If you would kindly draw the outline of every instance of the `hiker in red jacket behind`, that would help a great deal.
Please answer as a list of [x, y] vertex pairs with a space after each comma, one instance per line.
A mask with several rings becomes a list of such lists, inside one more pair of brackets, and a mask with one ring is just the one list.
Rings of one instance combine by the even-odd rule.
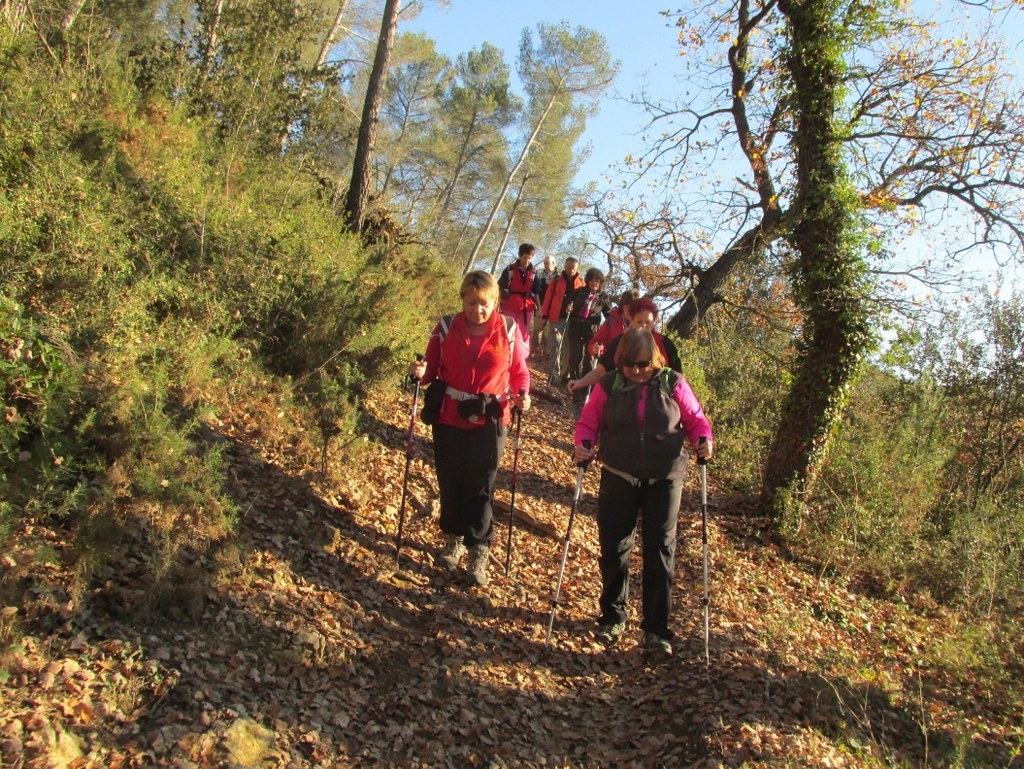
[[484, 585], [488, 583], [489, 550], [492, 537], [492, 492], [504, 448], [513, 406], [525, 411], [530, 407], [530, 375], [526, 363], [526, 347], [516, 325], [496, 311], [500, 295], [497, 283], [488, 272], [476, 271], [467, 274], [460, 289], [462, 312], [441, 319], [431, 335], [423, 361], [412, 363], [408, 372], [427, 387], [423, 412], [427, 422], [428, 399], [437, 407], [428, 422], [432, 424], [436, 474], [440, 496], [440, 525], [446, 545], [436, 562], [454, 570], [469, 550], [468, 578], [473, 585]]
[[628, 615], [629, 561], [641, 516], [642, 556], [642, 622], [645, 649], [671, 655], [673, 634], [669, 629], [678, 513], [689, 460], [687, 442], [700, 458], [709, 459], [713, 450], [711, 426], [684, 376], [667, 368], [650, 330], [632, 328], [620, 338], [615, 357], [615, 369], [601, 378], [584, 407], [574, 433], [575, 461], [579, 463], [598, 457], [602, 467], [597, 507], [600, 570], [602, 584], [597, 641], [611, 647], [625, 631]]
[[501, 313], [515, 321], [522, 336], [528, 358], [533, 315], [540, 305], [544, 290], [543, 280], [531, 262], [536, 250], [535, 246], [529, 243], [519, 245], [517, 261], [505, 268], [497, 281], [501, 292]]
[[[612, 309], [610, 300], [602, 291], [605, 278], [601, 270], [594, 268], [589, 268], [584, 277], [584, 285], [573, 293], [569, 298], [570, 305], [564, 341], [569, 345], [569, 376], [574, 380], [578, 380], [587, 375], [593, 368], [593, 358], [587, 351], [588, 343]], [[589, 389], [578, 389], [573, 391], [573, 400], [578, 412], [585, 400]]]
[[[658, 306], [649, 298], [640, 298], [629, 304], [628, 311], [630, 329], [646, 329], [651, 332], [659, 351], [667, 366], [673, 370], [682, 373], [680, 356], [677, 348], [670, 338], [664, 336], [654, 329], [658, 314]], [[604, 375], [615, 368], [614, 360], [617, 348], [622, 338], [621, 335], [610, 340], [604, 348], [590, 372], [579, 379], [571, 380], [567, 383], [567, 388], [570, 393], [574, 393], [578, 390], [592, 386]]]
[[569, 297], [585, 283], [578, 271], [578, 260], [574, 257], [567, 257], [561, 274], [548, 283], [542, 306], [543, 323], [549, 328], [548, 343], [548, 354], [551, 360], [549, 386], [562, 387], [568, 380], [568, 345], [564, 340], [569, 304]]
[[630, 303], [640, 298], [640, 292], [636, 289], [628, 289], [620, 295], [617, 306], [612, 310], [609, 316], [599, 328], [588, 344], [588, 353], [595, 358], [601, 355], [611, 339], [618, 337], [628, 329], [630, 321], [629, 312]]

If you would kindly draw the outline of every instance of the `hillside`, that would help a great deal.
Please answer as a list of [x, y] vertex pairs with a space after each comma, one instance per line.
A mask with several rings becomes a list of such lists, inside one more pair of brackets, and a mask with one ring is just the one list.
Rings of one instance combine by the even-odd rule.
[[[351, 478], [343, 487], [325, 488], [287, 446], [276, 443], [257, 407], [244, 404], [210, 425], [210, 439], [228, 445], [230, 489], [242, 512], [236, 537], [198, 559], [153, 612], [135, 581], [131, 541], [100, 587], [75, 595], [69, 539], [56, 520], [26, 521], [3, 562], [26, 591], [26, 604], [2, 611], [3, 639], [20, 638], [3, 665], [11, 672], [0, 685], [0, 764], [11, 767], [423, 767], [1021, 766], [1023, 706], [1013, 695], [1022, 675], [1020, 660], [1006, 660], [1003, 682], [975, 680], [971, 657], [982, 644], [965, 645], [954, 620], [935, 606], [882, 592], [864, 576], [816, 569], [758, 533], [762, 523], [720, 493], [711, 465], [711, 664], [703, 662], [699, 496], [695, 473], [688, 482], [679, 536], [674, 628], [685, 649], [670, 660], [652, 659], [640, 649], [635, 625], [613, 651], [591, 642], [598, 586], [594, 513], [597, 471], [588, 471], [550, 644], [544, 641], [576, 472], [569, 460], [571, 410], [558, 395], [540, 389], [524, 422], [516, 507], [528, 512], [537, 525], [515, 527], [512, 575], [503, 577], [507, 518], [499, 512], [492, 584], [473, 590], [431, 563], [438, 546], [429, 445], [419, 424], [400, 570], [396, 571], [394, 547], [411, 395], [393, 387], [367, 401], [362, 446], [349, 448]], [[507, 501], [511, 441], [497, 495]], [[29, 559], [43, 543], [54, 556], [44, 563]]]

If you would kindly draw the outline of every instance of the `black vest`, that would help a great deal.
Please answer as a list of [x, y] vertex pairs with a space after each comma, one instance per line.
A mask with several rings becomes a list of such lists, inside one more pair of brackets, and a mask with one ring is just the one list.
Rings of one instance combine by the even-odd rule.
[[[619, 371], [609, 372], [598, 383], [608, 394], [600, 436], [600, 459], [610, 467], [640, 479], [685, 479], [688, 457], [685, 448], [686, 435], [681, 420], [681, 411], [673, 396], [674, 390], [682, 379], [682, 374], [664, 368], [644, 384], [631, 383]], [[646, 387], [647, 393], [642, 427], [638, 419], [638, 405], [640, 394]]]

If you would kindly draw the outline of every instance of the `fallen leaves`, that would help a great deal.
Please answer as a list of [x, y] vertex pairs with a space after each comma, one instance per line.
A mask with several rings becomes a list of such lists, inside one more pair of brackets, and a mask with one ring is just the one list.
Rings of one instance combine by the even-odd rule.
[[[237, 442], [228, 473], [242, 514], [236, 547], [204, 565], [197, 616], [119, 618], [71, 598], [71, 576], [49, 564], [32, 574], [50, 609], [0, 609], [0, 621], [26, 628], [0, 679], [0, 758], [5, 765], [86, 767], [369, 766], [535, 767], [808, 765], [842, 767], [921, 762], [925, 732], [949, 739], [968, 729], [978, 745], [1005, 765], [1020, 737], [1020, 714], [994, 710], [1000, 697], [964, 678], [920, 670], [915, 652], [943, 630], [940, 618], [925, 619], [803, 570], [773, 547], [748, 537], [749, 521], [719, 507], [711, 520], [711, 669], [704, 666], [700, 529], [693, 483], [686, 490], [679, 531], [674, 623], [681, 651], [668, 662], [651, 659], [639, 646], [639, 560], [632, 587], [635, 618], [617, 647], [608, 651], [592, 641], [598, 589], [594, 508], [599, 472], [587, 472], [549, 645], [544, 643], [576, 474], [570, 459], [571, 408], [556, 393], [536, 400], [523, 421], [511, 577], [504, 573], [512, 451], [499, 474], [491, 586], [479, 590], [432, 563], [440, 543], [430, 443], [419, 430], [410, 467], [401, 563], [395, 568], [395, 542], [405, 465], [406, 394], [380, 392], [368, 398], [374, 437], [359, 449], [359, 461], [337, 488], [323, 488], [279, 447], [265, 447], [251, 419], [221, 425]], [[23, 545], [2, 556], [5, 568], [31, 569], [34, 560]], [[57, 542], [61, 533], [33, 523], [19, 541]], [[108, 590], [138, 591], [128, 574]]]

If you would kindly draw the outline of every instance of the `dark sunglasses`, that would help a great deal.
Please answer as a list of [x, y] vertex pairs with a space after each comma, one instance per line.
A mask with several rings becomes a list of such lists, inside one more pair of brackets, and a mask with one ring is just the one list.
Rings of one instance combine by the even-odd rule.
[[623, 368], [635, 368], [644, 369], [649, 368], [652, 364], [652, 360], [644, 360], [640, 361], [623, 361]]

